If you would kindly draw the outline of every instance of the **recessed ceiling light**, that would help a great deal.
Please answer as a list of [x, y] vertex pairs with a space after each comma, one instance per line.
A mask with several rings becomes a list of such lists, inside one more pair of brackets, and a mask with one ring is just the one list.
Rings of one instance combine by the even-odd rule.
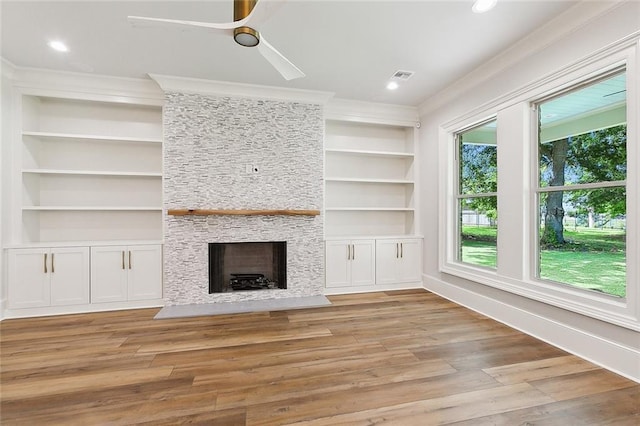
[[472, 11], [476, 13], [483, 13], [488, 11], [495, 7], [497, 0], [476, 0], [473, 5], [472, 7]]
[[67, 52], [70, 50], [69, 49], [66, 45], [66, 44], [61, 41], [57, 40], [53, 40], [53, 41], [48, 42], [48, 46], [55, 50], [59, 52]]
[[395, 90], [399, 87], [398, 83], [394, 81], [390, 81], [387, 85], [386, 88], [389, 90]]

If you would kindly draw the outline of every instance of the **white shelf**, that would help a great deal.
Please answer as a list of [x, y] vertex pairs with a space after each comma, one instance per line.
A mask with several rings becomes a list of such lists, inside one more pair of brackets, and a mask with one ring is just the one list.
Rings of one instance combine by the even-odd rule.
[[345, 235], [355, 235], [363, 238], [384, 235], [412, 235], [416, 229], [415, 205], [416, 207], [415, 142], [416, 136], [415, 129], [411, 126], [375, 124], [364, 122], [331, 120], [326, 122], [325, 155], [325, 201], [327, 214], [325, 218], [325, 232], [327, 236], [337, 237]]
[[385, 179], [363, 178], [347, 178], [329, 177], [324, 180], [327, 182], [342, 182], [365, 183], [372, 183], [395, 184], [414, 184], [414, 181], [410, 180], [402, 179]]
[[97, 211], [95, 212], [108, 211], [162, 211], [162, 207], [142, 206], [144, 207], [132, 207], [126, 206], [122, 207], [114, 206], [23, 206], [22, 210], [29, 211]]
[[48, 244], [71, 241], [157, 240], [162, 238], [162, 108], [158, 105], [148, 105], [146, 98], [125, 103], [114, 101], [112, 97], [88, 93], [85, 99], [80, 99], [75, 93], [66, 98], [61, 91], [59, 97], [24, 93], [20, 98], [20, 110], [16, 112], [22, 132], [16, 138], [16, 151], [20, 156], [15, 168], [16, 177], [15, 198], [17, 220], [12, 242], [24, 244]]
[[128, 137], [79, 134], [51, 132], [27, 131], [22, 131], [23, 136], [28, 136], [37, 137], [41, 139], [62, 140], [82, 140], [89, 141], [112, 142], [123, 142], [146, 143], [162, 144], [162, 139], [150, 138]]
[[385, 157], [394, 158], [403, 158], [410, 159], [414, 158], [414, 153], [398, 152], [374, 151], [365, 150], [345, 149], [326, 149], [325, 152], [327, 153], [360, 156]]
[[18, 244], [8, 244], [3, 246], [2, 248], [7, 249], [32, 248], [72, 247], [110, 246], [133, 245], [161, 245], [165, 242], [161, 240], [133, 240], [123, 239], [121, 240], [77, 240], [46, 242], [37, 242]]
[[69, 170], [47, 169], [25, 169], [21, 172], [30, 174], [51, 175], [68, 175], [91, 176], [110, 176], [133, 177], [162, 177], [162, 173], [136, 172], [107, 171], [85, 170]]

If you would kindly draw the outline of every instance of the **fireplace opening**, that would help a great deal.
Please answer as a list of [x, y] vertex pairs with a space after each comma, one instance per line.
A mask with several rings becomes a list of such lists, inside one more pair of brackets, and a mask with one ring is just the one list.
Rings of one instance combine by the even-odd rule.
[[277, 289], [286, 289], [286, 242], [233, 242], [229, 243], [209, 243], [209, 293], [221, 293], [237, 291]]

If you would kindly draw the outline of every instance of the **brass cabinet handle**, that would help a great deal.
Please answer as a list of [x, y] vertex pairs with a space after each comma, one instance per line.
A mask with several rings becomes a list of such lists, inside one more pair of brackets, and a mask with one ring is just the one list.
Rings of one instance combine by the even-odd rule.
[[51, 273], [55, 273], [55, 269], [54, 260], [55, 253], [52, 253], [51, 256]]
[[45, 274], [48, 273], [47, 266], [47, 253], [44, 253], [44, 272]]
[[122, 268], [124, 271], [125, 267], [125, 252], [123, 249], [122, 254]]
[[132, 258], [131, 251], [128, 251], [128, 257], [129, 269], [132, 269]]

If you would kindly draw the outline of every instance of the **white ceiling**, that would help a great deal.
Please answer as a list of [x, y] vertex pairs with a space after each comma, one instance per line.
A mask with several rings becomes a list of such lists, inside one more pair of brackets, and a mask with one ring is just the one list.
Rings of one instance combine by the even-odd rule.
[[[305, 78], [286, 82], [255, 49], [240, 47], [230, 38], [203, 30], [184, 31], [174, 28], [134, 28], [125, 18], [130, 15], [215, 22], [233, 21], [233, 0], [187, 1], [1, 1], [1, 57], [18, 66], [31, 67], [147, 79], [147, 73], [334, 92], [340, 98], [416, 106], [578, 2], [571, 0], [500, 0], [495, 9], [484, 14], [471, 13], [472, 0], [422, 1], [385, 1], [289, 0], [262, 26], [261, 32], [279, 51], [306, 73]], [[385, 89], [386, 82], [396, 70], [414, 71], [415, 75], [394, 92]], [[62, 54], [51, 50], [45, 43], [55, 37], [69, 44], [70, 52]]]

